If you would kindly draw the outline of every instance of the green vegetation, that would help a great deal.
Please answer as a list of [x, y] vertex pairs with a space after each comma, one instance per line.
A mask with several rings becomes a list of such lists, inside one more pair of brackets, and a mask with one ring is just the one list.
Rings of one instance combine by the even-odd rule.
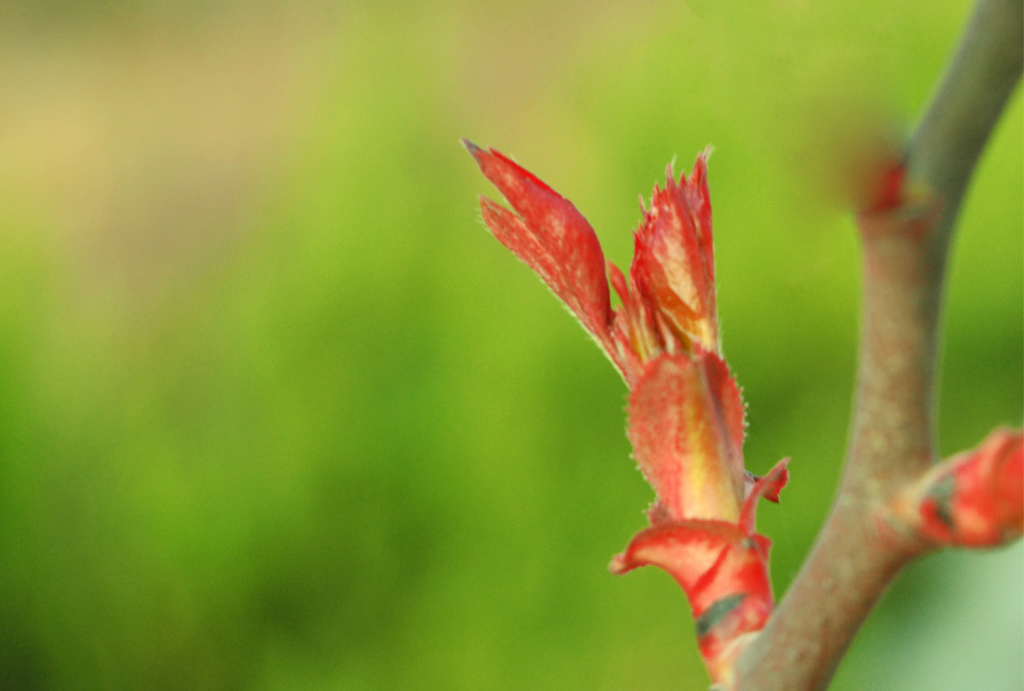
[[[788, 454], [793, 475], [780, 507], [762, 507], [759, 530], [775, 541], [772, 567], [778, 596], [792, 579], [831, 501], [844, 448], [857, 336], [859, 254], [851, 220], [822, 198], [816, 142], [829, 140], [822, 105], [867, 94], [909, 125], [937, 79], [969, 3], [771, 2], [616, 3], [350, 3], [335, 9], [257, 5], [216, 11], [195, 2], [189, 19], [80, 9], [62, 23], [34, 14], [0, 46], [0, 225], [0, 687], [14, 689], [705, 689], [685, 599], [666, 575], [651, 568], [617, 579], [604, 566], [642, 525], [651, 491], [635, 469], [623, 431], [624, 387], [613, 370], [537, 279], [481, 229], [474, 195], [494, 195], [457, 141], [463, 135], [513, 155], [577, 204], [594, 225], [611, 259], [628, 265], [639, 191], [647, 195], [673, 155], [683, 170], [709, 141], [723, 345], [749, 405], [748, 468], [762, 472]], [[1018, 92], [981, 165], [956, 240], [947, 308], [939, 441], [945, 454], [976, 445], [995, 424], [1021, 422], [1024, 336], [1022, 106]], [[913, 568], [871, 619], [833, 688], [931, 688], [973, 675], [961, 688], [1021, 688], [1021, 554], [1020, 545], [994, 556], [938, 555]]]

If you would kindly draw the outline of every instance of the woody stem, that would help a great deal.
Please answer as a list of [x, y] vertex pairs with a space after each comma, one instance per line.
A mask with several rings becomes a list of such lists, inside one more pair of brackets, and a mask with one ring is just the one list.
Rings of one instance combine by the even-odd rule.
[[937, 215], [926, 219], [927, 209], [901, 208], [885, 217], [862, 220], [865, 275], [862, 331], [852, 432], [843, 479], [831, 513], [800, 573], [767, 625], [740, 657], [737, 687], [743, 691], [816, 691], [826, 688], [853, 637], [894, 576], [926, 547], [886, 526], [878, 510], [933, 463], [933, 402], [940, 308], [947, 251], [959, 208], [977, 161], [992, 130], [1022, 74], [1022, 0], [979, 0], [943, 81], [909, 142], [906, 161], [910, 178], [927, 184], [941, 202]]

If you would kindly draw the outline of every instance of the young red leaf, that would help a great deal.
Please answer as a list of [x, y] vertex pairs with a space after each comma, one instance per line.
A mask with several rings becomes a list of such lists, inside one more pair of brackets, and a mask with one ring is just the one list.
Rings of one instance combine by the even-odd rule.
[[639, 566], [654, 565], [668, 572], [686, 592], [694, 616], [699, 648], [713, 682], [731, 686], [735, 659], [752, 634], [763, 628], [774, 606], [768, 571], [769, 540], [759, 535], [747, 535], [737, 525], [723, 522], [694, 520], [661, 524], [640, 532], [622, 554], [616, 556], [609, 568], [614, 573], [624, 573]]
[[672, 520], [695, 519], [714, 519], [734, 522], [738, 520], [744, 492], [744, 472], [741, 451], [743, 428], [742, 414], [743, 406], [738, 390], [728, 373], [725, 362], [712, 353], [699, 350], [694, 359], [684, 355], [663, 355], [649, 364], [630, 399], [628, 432], [638, 464], [657, 494], [660, 503]]
[[698, 156], [690, 179], [683, 175], [677, 184], [670, 165], [664, 190], [654, 189], [650, 205], [635, 236], [634, 257], [630, 272], [631, 280], [645, 300], [657, 307], [656, 311], [665, 326], [687, 347], [692, 343], [699, 343], [704, 349], [720, 354], [715, 292], [710, 200], [706, 180], [706, 160], [708, 151]]
[[624, 369], [621, 360], [617, 355], [610, 329], [613, 316], [603, 253], [596, 235], [582, 214], [568, 201], [531, 173], [497, 151], [482, 149], [464, 139], [464, 146], [474, 158], [484, 174], [499, 190], [516, 212], [515, 214], [485, 198], [480, 198], [484, 221], [496, 238], [536, 272], [552, 290], [571, 310], [605, 350], [619, 369]]
[[655, 565], [670, 573], [689, 595], [696, 589], [700, 580], [714, 565], [728, 547], [745, 539], [745, 535], [736, 524], [722, 521], [697, 519], [676, 521], [660, 524], [641, 531], [635, 536], [625, 551], [614, 558], [608, 569], [616, 574], [622, 574], [641, 566]]

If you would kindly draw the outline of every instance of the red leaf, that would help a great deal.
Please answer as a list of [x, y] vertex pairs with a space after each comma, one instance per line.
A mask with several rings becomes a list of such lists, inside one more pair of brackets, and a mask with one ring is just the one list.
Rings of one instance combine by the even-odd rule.
[[536, 272], [553, 291], [564, 302], [622, 370], [621, 358], [617, 358], [610, 331], [612, 314], [603, 253], [593, 229], [580, 212], [568, 201], [535, 176], [495, 150], [484, 150], [463, 139], [464, 145], [477, 162], [482, 172], [499, 190], [515, 210], [516, 215], [485, 198], [481, 198], [482, 218], [496, 238]]
[[641, 566], [656, 565], [673, 575], [688, 594], [696, 587], [701, 577], [708, 572], [728, 546], [746, 537], [736, 524], [721, 521], [707, 520], [685, 520], [660, 524], [641, 531], [633, 539], [625, 551], [614, 558], [609, 568], [614, 574], [622, 574]]
[[613, 559], [609, 570], [619, 575], [639, 566], [654, 565], [668, 572], [686, 592], [695, 620], [700, 650], [712, 679], [716, 683], [729, 682], [742, 642], [749, 639], [748, 635], [763, 628], [774, 606], [768, 569], [769, 540], [759, 535], [748, 536], [737, 525], [723, 522], [694, 520], [661, 524], [638, 533], [624, 552]]
[[665, 190], [654, 189], [649, 210], [645, 211], [643, 223], [635, 234], [635, 251], [630, 273], [631, 280], [646, 302], [656, 306], [656, 311], [666, 326], [687, 348], [692, 341], [713, 352], [719, 353], [710, 203], [706, 179], [706, 159], [708, 152], [698, 155], [690, 180], [682, 175], [678, 185], [669, 166]]
[[738, 520], [744, 487], [744, 473], [741, 452], [742, 438], [742, 401], [723, 361], [714, 354], [699, 351], [694, 359], [681, 355], [663, 355], [649, 364], [630, 399], [628, 432], [639, 466], [655, 490], [666, 512], [673, 520], [698, 519]]

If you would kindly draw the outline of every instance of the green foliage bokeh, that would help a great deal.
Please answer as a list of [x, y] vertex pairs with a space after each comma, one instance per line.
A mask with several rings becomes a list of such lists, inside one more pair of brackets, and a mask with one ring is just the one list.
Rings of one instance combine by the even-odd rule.
[[[763, 507], [759, 528], [774, 540], [772, 569], [778, 596], [794, 576], [831, 502], [845, 443], [858, 337], [859, 252], [852, 224], [816, 178], [821, 144], [841, 135], [816, 115], [831, 104], [874, 100], [898, 130], [914, 123], [969, 12], [968, 3], [799, 2], [502, 3], [410, 0], [379, 3], [128, 4], [48, 2], [10, 12], [0, 73], [9, 116], [0, 121], [0, 305], [0, 689], [705, 689], [685, 599], [668, 577], [652, 569], [612, 578], [604, 566], [641, 526], [652, 494], [635, 468], [624, 432], [624, 387], [610, 366], [545, 288], [480, 227], [476, 194], [495, 195], [457, 142], [462, 135], [510, 154], [576, 203], [596, 228], [610, 259], [627, 266], [638, 207], [669, 161], [688, 171], [697, 150], [714, 143], [710, 172], [724, 346], [749, 405], [748, 467], [757, 472], [790, 455], [793, 478], [780, 506]], [[939, 436], [945, 454], [975, 445], [996, 424], [1020, 425], [1022, 413], [1022, 107], [1018, 91], [984, 157], [963, 212], [947, 290]], [[995, 555], [939, 555], [909, 569], [868, 623], [833, 688], [1023, 688], [1020, 545]], [[240, 89], [234, 121], [206, 128], [194, 154], [160, 142], [179, 107], [186, 116], [182, 139]], [[194, 61], [192, 76], [227, 70], [208, 101], [178, 104], [177, 60]], [[122, 86], [111, 65], [126, 60], [150, 92]], [[293, 88], [263, 89], [285, 62]]]

